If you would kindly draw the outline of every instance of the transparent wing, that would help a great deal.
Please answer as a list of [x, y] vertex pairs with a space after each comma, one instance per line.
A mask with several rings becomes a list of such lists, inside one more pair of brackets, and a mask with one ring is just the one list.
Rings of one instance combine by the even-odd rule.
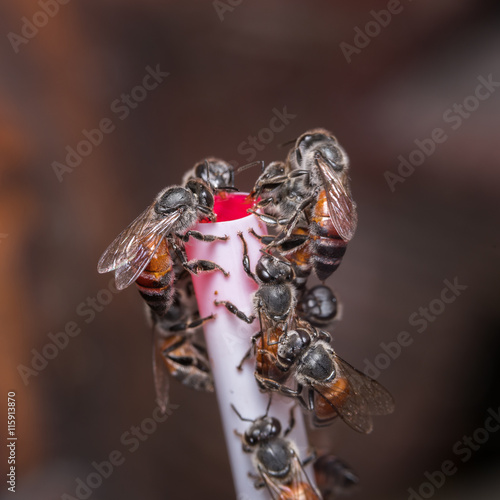
[[313, 384], [314, 390], [330, 404], [338, 413], [341, 418], [352, 428], [363, 433], [371, 432], [373, 425], [371, 416], [391, 414], [394, 410], [394, 401], [390, 393], [380, 384], [352, 366], [341, 358], [335, 355], [335, 361], [337, 376], [329, 385]]
[[98, 273], [104, 273], [114, 270], [117, 289], [122, 290], [135, 281], [150, 261], [163, 238], [177, 221], [181, 213], [179, 210], [166, 217], [159, 217], [154, 210], [155, 202], [141, 214], [123, 231], [117, 236], [101, 257], [98, 264]]
[[153, 376], [157, 403], [163, 413], [166, 411], [169, 399], [169, 372], [163, 357], [161, 348], [162, 344], [162, 340], [158, 332], [158, 330], [155, 326], [153, 337]]
[[310, 481], [296, 452], [292, 448], [293, 453], [290, 476], [290, 480], [285, 484], [281, 483], [275, 478], [270, 475], [260, 466], [259, 471], [270, 493], [271, 497], [275, 500], [292, 500], [296, 499], [313, 500], [322, 500], [320, 494]]
[[324, 182], [329, 213], [333, 224], [339, 235], [345, 241], [350, 241], [354, 234], [357, 224], [357, 216], [356, 205], [351, 194], [348, 179], [345, 173], [336, 174], [326, 162], [321, 157], [317, 157], [316, 161], [320, 172]]

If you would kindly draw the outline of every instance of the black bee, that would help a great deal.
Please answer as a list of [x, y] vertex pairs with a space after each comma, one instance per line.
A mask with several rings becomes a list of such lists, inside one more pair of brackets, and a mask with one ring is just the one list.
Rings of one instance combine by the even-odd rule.
[[[267, 224], [279, 230], [279, 234], [269, 246], [280, 247], [280, 252], [286, 244], [289, 252], [301, 250], [302, 255], [307, 255], [311, 266], [320, 280], [325, 281], [340, 265], [348, 243], [354, 234], [357, 223], [356, 205], [352, 199], [348, 174], [349, 161], [346, 153], [331, 133], [322, 129], [316, 129], [301, 135], [290, 152], [286, 164], [276, 163], [270, 164], [259, 178], [251, 194], [254, 198], [261, 197], [256, 207], [264, 210], [264, 214], [255, 213]], [[302, 231], [295, 228], [307, 228], [305, 237]]]
[[200, 179], [192, 179], [187, 182], [185, 187], [175, 186], [167, 188], [160, 192], [153, 203], [123, 231], [111, 244], [104, 253], [98, 263], [98, 271], [102, 273], [114, 271], [117, 289], [122, 290], [135, 281], [141, 294], [153, 311], [161, 316], [170, 308], [174, 297], [174, 288], [173, 257], [176, 256], [184, 268], [192, 273], [218, 270], [228, 275], [219, 265], [207, 260], [188, 261], [183, 244], [191, 237], [209, 242], [228, 238], [205, 235], [190, 229], [197, 222], [204, 219], [215, 221], [216, 217], [213, 211], [214, 201], [212, 189]]
[[153, 327], [153, 373], [157, 402], [164, 411], [167, 407], [169, 390], [169, 377], [173, 377], [185, 385], [196, 390], [210, 392], [214, 392], [214, 383], [206, 349], [198, 340], [201, 326], [207, 321], [214, 319], [216, 315], [200, 318], [190, 274], [181, 267], [177, 265], [173, 267], [176, 277], [176, 285], [174, 298], [171, 306], [163, 316], [159, 316], [149, 309], [147, 312]]
[[315, 426], [328, 425], [338, 416], [353, 429], [365, 433], [370, 433], [373, 427], [372, 416], [391, 414], [395, 408], [391, 394], [377, 382], [356, 369], [338, 356], [330, 345], [331, 337], [327, 332], [320, 331], [304, 321], [298, 321], [296, 329], [284, 331], [279, 339], [279, 344], [273, 361], [276, 368], [289, 374], [288, 380], [293, 379], [296, 388], [290, 387], [281, 382], [255, 374], [259, 385], [270, 391], [277, 391], [284, 395], [297, 398], [303, 407], [312, 413], [312, 419]]
[[210, 157], [199, 162], [183, 176], [183, 184], [185, 184], [192, 179], [201, 179], [205, 182], [215, 191], [232, 191], [236, 190], [235, 185], [235, 175], [234, 168], [232, 165], [221, 159]]
[[[246, 242], [243, 236], [240, 232], [238, 235], [243, 242], [243, 266], [248, 276], [260, 286], [253, 296], [254, 307], [261, 319], [272, 326], [289, 324], [293, 320], [296, 304], [296, 293], [293, 283], [294, 276], [291, 264], [272, 255], [264, 252], [257, 263], [255, 270], [255, 274], [251, 271]], [[219, 301], [214, 301], [216, 306], [223, 305], [231, 312], [247, 323], [252, 323], [256, 317], [255, 315], [247, 316], [229, 301]]]
[[232, 408], [242, 421], [252, 422], [250, 426], [243, 435], [236, 433], [242, 439], [242, 448], [245, 453], [252, 453], [254, 465], [259, 475], [249, 474], [255, 480], [254, 484], [256, 488], [266, 487], [274, 500], [292, 500], [296, 499], [311, 500], [321, 500], [321, 495], [310, 481], [304, 469], [304, 463], [300, 460], [298, 452], [293, 442], [285, 438], [292, 429], [294, 422], [292, 413], [289, 426], [284, 432], [284, 437], [280, 437], [281, 431], [281, 424], [278, 419], [265, 415], [254, 420], [243, 418], [233, 405]]
[[339, 305], [336, 297], [331, 288], [325, 285], [318, 285], [304, 291], [299, 300], [297, 306], [297, 315], [306, 320], [313, 325], [319, 327], [324, 327], [331, 323], [334, 319], [339, 319]]

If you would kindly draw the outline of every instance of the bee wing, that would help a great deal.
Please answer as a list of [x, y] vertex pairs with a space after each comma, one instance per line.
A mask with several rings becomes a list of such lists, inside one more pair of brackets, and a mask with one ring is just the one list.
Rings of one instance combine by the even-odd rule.
[[155, 202], [142, 213], [124, 230], [114, 240], [101, 257], [98, 264], [98, 273], [104, 273], [114, 270], [117, 289], [122, 290], [134, 282], [150, 261], [164, 236], [179, 218], [181, 212], [177, 211], [166, 217], [158, 217], [154, 210]]
[[169, 399], [169, 372], [163, 357], [161, 346], [161, 338], [158, 332], [158, 328], [155, 327], [153, 338], [153, 376], [157, 403], [163, 413], [166, 411]]
[[263, 468], [259, 466], [259, 471], [270, 493], [273, 500], [303, 498], [307, 500], [321, 500], [322, 498], [320, 494], [310, 481], [304, 469], [303, 464], [293, 448], [292, 449], [292, 459], [290, 476], [292, 480], [287, 484], [282, 484], [275, 478], [267, 473]]
[[[335, 386], [333, 398], [317, 384], [313, 386], [316, 392], [321, 396], [336, 410], [341, 418], [353, 429], [363, 433], [370, 433], [373, 428], [372, 415], [386, 415], [394, 412], [394, 401], [390, 393], [380, 384], [352, 366], [335, 354], [335, 360], [337, 376], [332, 384], [340, 378], [346, 380], [348, 384]], [[334, 404], [337, 399], [340, 403]]]
[[324, 182], [329, 213], [333, 224], [339, 235], [345, 241], [350, 241], [354, 234], [357, 224], [357, 216], [356, 205], [351, 194], [347, 178], [345, 175], [338, 175], [334, 173], [329, 165], [320, 157], [317, 157], [316, 162]]

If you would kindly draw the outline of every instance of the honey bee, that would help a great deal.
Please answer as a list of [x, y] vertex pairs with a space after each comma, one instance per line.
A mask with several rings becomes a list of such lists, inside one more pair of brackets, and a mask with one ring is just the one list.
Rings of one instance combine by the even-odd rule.
[[280, 337], [274, 362], [279, 370], [290, 372], [290, 378], [294, 379], [296, 387], [292, 388], [270, 378], [265, 378], [256, 373], [255, 376], [260, 386], [272, 391], [277, 391], [284, 395], [297, 398], [301, 405], [312, 413], [313, 424], [318, 427], [330, 424], [338, 416], [354, 430], [367, 434], [373, 430], [372, 416], [391, 414], [394, 409], [394, 402], [388, 391], [377, 382], [356, 369], [338, 356], [330, 345], [331, 337], [328, 333], [314, 328], [308, 322], [298, 320], [296, 329], [285, 331]]
[[[296, 304], [296, 291], [293, 285], [294, 274], [290, 263], [264, 251], [255, 267], [255, 274], [251, 271], [246, 242], [241, 232], [237, 233], [243, 244], [243, 267], [248, 276], [260, 286], [253, 296], [253, 305], [259, 316], [272, 326], [287, 325], [293, 320]], [[242, 320], [250, 324], [256, 319], [255, 315], [248, 316], [238, 309], [235, 305], [228, 301], [222, 301], [214, 300], [216, 306], [223, 305], [232, 313]]]
[[331, 288], [325, 285], [318, 285], [304, 291], [297, 303], [297, 315], [314, 326], [319, 327], [324, 327], [328, 325], [335, 319], [339, 319], [340, 313], [340, 307], [336, 297]]
[[211, 187], [215, 191], [232, 191], [236, 190], [235, 185], [235, 176], [234, 167], [226, 161], [212, 157], [209, 157], [199, 162], [183, 176], [183, 184], [185, 184], [192, 179], [201, 179]]
[[[347, 244], [353, 237], [357, 223], [356, 205], [352, 198], [348, 176], [349, 162], [347, 155], [334, 136], [324, 129], [314, 129], [304, 134], [297, 139], [295, 146], [289, 153], [286, 164], [275, 162], [266, 167], [256, 183], [251, 195], [262, 199], [256, 204], [256, 213], [267, 225], [281, 230], [270, 246], [283, 248], [284, 243], [296, 242], [295, 250], [300, 248], [303, 254], [308, 255], [311, 264], [320, 281], [324, 282], [339, 266], [345, 253]], [[308, 238], [300, 242], [294, 233], [295, 227], [307, 227]], [[258, 208], [264, 209], [264, 214], [259, 215]]]
[[318, 487], [321, 492], [323, 500], [332, 500], [336, 498], [340, 495], [349, 494], [359, 483], [359, 479], [349, 466], [337, 457], [331, 454], [326, 454], [319, 457], [315, 460], [313, 465], [315, 473], [315, 477]]
[[245, 453], [252, 453], [254, 465], [259, 475], [249, 473], [250, 477], [254, 479], [254, 485], [257, 489], [267, 487], [269, 493], [274, 500], [321, 500], [321, 495], [310, 481], [304, 469], [304, 464], [300, 459], [295, 445], [292, 441], [285, 439], [288, 434], [292, 429], [294, 424], [293, 414], [291, 414], [289, 426], [283, 433], [284, 437], [280, 437], [281, 431], [281, 422], [274, 417], [268, 417], [267, 414], [254, 420], [243, 418], [233, 405], [233, 409], [242, 421], [251, 422], [250, 426], [244, 434], [235, 433], [242, 439], [242, 448]]
[[173, 266], [176, 277], [176, 284], [174, 298], [171, 306], [163, 316], [158, 316], [155, 312], [148, 308], [147, 313], [153, 328], [153, 372], [157, 403], [164, 412], [168, 404], [169, 384], [170, 375], [186, 386], [196, 390], [210, 392], [214, 391], [213, 377], [205, 348], [197, 342], [197, 336], [200, 332], [200, 327], [206, 322], [216, 318], [213, 314], [204, 318], [200, 318], [197, 307], [191, 275], [181, 267]]
[[175, 276], [173, 270], [174, 258], [178, 259], [183, 268], [192, 273], [218, 270], [228, 275], [220, 266], [213, 262], [205, 260], [188, 261], [183, 244], [191, 237], [204, 241], [226, 240], [228, 238], [202, 234], [190, 229], [196, 222], [205, 219], [213, 221], [217, 218], [213, 212], [214, 200], [212, 189], [200, 179], [190, 179], [184, 187], [178, 186], [169, 187], [160, 192], [153, 203], [123, 231], [115, 239], [100, 258], [98, 265], [98, 273], [114, 271], [117, 290], [123, 290], [135, 281], [141, 295], [152, 310], [159, 316], [163, 316], [172, 304], [174, 297], [174, 282]]

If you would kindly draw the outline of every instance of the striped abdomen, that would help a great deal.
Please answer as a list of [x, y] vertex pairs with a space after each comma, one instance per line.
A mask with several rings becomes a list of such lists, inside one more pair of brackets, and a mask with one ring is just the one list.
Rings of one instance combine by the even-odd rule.
[[325, 281], [339, 266], [345, 253], [347, 244], [339, 235], [332, 222], [328, 209], [325, 190], [322, 190], [319, 195], [317, 203], [314, 207], [311, 219], [310, 232], [312, 252], [313, 267], [318, 277], [321, 281]]
[[175, 277], [173, 270], [173, 263], [170, 255], [167, 241], [163, 239], [148, 265], [135, 281], [141, 295], [153, 311], [160, 316], [164, 315], [173, 302], [174, 292], [173, 286]]

